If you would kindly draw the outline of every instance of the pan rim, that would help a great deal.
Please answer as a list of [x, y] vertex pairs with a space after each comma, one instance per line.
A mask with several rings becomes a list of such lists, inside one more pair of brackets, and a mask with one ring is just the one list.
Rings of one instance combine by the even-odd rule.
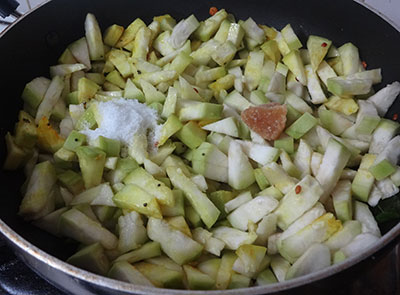
[[[142, 286], [124, 282], [98, 275], [89, 272], [71, 265], [51, 255], [37, 247], [25, 239], [12, 229], [0, 218], [0, 233], [6, 238], [6, 242], [15, 246], [21, 251], [26, 252], [39, 261], [46, 264], [55, 269], [77, 279], [102, 287], [132, 294], [158, 294], [162, 295], [185, 294], [199, 294], [242, 295], [255, 294], [267, 294], [291, 289], [321, 280], [331, 276], [347, 269], [366, 259], [384, 247], [390, 242], [400, 235], [400, 222], [377, 241], [360, 253], [342, 262], [313, 273], [290, 280], [269, 285], [218, 291], [213, 290], [207, 291], [185, 290], [168, 289]], [[355, 1], [358, 5], [363, 6], [374, 13], [381, 18], [400, 33], [400, 26], [394, 23], [393, 21], [370, 5], [364, 2]], [[0, 38], [27, 16], [48, 3], [53, 0], [48, 0], [23, 15], [10, 25], [0, 34]], [[51, 277], [45, 278], [55, 284]], [[57, 288], [62, 288], [58, 283]]]
[[1, 38], [10, 30], [22, 20], [29, 15], [48, 3], [52, 1], [53, 0], [46, 0], [34, 8], [33, 8], [29, 11], [23, 14], [17, 18], [1, 32], [0, 33], [0, 38]]

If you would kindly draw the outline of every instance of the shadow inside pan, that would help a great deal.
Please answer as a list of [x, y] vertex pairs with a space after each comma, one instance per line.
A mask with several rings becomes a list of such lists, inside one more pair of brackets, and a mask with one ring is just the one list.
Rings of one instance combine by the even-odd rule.
[[[313, 34], [330, 38], [337, 47], [350, 41], [359, 48], [362, 59], [366, 61], [370, 69], [378, 67], [383, 68], [383, 81], [381, 85], [377, 85], [377, 89], [400, 78], [400, 34], [381, 19], [363, 7], [349, 0], [331, 1], [310, 0], [304, 1], [281, 0], [251, 1], [201, 1], [194, 4], [190, 1], [180, 1], [176, 0], [162, 1], [158, 0], [147, 3], [142, 1], [104, 0], [93, 1], [89, 0], [74, 1], [68, 0], [54, 0], [23, 19], [0, 39], [1, 72], [0, 79], [2, 103], [0, 121], [0, 158], [2, 162], [6, 152], [3, 138], [7, 132], [13, 130], [18, 111], [22, 106], [21, 94], [25, 84], [37, 76], [49, 76], [48, 71], [50, 65], [56, 64], [58, 58], [68, 44], [84, 35], [83, 24], [87, 11], [95, 14], [103, 30], [113, 23], [126, 26], [138, 16], [149, 24], [153, 16], [168, 13], [179, 19], [194, 13], [198, 19], [205, 19], [208, 15], [208, 9], [212, 6], [223, 8], [232, 13], [239, 19], [246, 19], [250, 16], [259, 23], [263, 23], [280, 29], [289, 22], [305, 45], [307, 35]], [[21, 172], [7, 172], [0, 170], [1, 189], [0, 206], [0, 217], [15, 231], [33, 244], [58, 258], [65, 259], [76, 249], [74, 243], [66, 243], [26, 223], [16, 215], [21, 198], [19, 189], [25, 180]], [[400, 109], [399, 99], [387, 114], [389, 118]]]

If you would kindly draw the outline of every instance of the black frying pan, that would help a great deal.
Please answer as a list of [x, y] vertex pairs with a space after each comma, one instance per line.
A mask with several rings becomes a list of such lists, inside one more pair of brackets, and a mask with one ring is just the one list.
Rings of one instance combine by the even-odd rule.
[[[1, 67], [0, 76], [2, 103], [0, 119], [0, 157], [2, 162], [6, 152], [3, 140], [5, 133], [13, 128], [19, 110], [22, 106], [21, 94], [25, 83], [40, 75], [48, 76], [49, 65], [55, 64], [59, 56], [68, 44], [84, 35], [83, 23], [87, 12], [94, 12], [103, 30], [114, 22], [126, 27], [134, 18], [140, 17], [149, 24], [153, 16], [168, 13], [179, 19], [194, 13], [200, 20], [208, 17], [209, 7], [214, 6], [226, 9], [238, 18], [245, 19], [250, 16], [260, 23], [271, 25], [279, 29], [288, 23], [292, 25], [305, 45], [305, 37], [311, 34], [324, 36], [332, 40], [337, 46], [350, 41], [360, 48], [361, 56], [368, 64], [368, 68], [383, 67], [383, 81], [381, 87], [396, 80], [400, 80], [400, 33], [382, 19], [367, 9], [349, 0], [308, 0], [298, 1], [294, 0], [234, 1], [222, 0], [194, 2], [181, 0], [155, 1], [114, 0], [110, 1], [102, 0], [53, 0], [21, 19], [0, 36], [0, 47]], [[49, 235], [22, 221], [16, 214], [21, 198], [19, 189], [23, 182], [22, 173], [0, 171], [0, 184], [1, 188], [0, 207], [0, 230], [21, 259], [45, 278], [63, 290], [76, 294], [190, 294], [197, 292], [177, 291], [170, 291], [162, 289], [148, 289], [103, 278], [78, 269], [60, 261], [71, 255], [75, 247]], [[382, 229], [386, 234], [375, 248], [349, 260], [344, 263], [304, 277], [276, 285], [223, 292], [217, 294], [258, 294], [275, 292], [305, 285], [295, 291], [316, 291], [330, 294], [330, 290], [336, 290], [339, 283], [344, 284], [373, 265], [383, 253], [399, 242], [400, 224], [390, 226]], [[387, 114], [388, 118], [400, 110], [399, 99]], [[373, 259], [367, 258], [376, 253]], [[380, 249], [385, 249], [378, 253], [375, 252]], [[357, 263], [356, 267], [348, 268]], [[214, 292], [200, 292], [204, 294]]]

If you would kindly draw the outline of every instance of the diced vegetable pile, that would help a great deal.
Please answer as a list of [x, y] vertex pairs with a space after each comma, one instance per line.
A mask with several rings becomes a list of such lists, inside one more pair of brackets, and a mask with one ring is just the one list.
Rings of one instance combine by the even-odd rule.
[[[52, 234], [79, 242], [79, 251], [68, 259], [69, 263], [98, 274], [135, 284], [168, 288], [209, 289], [220, 290], [281, 282], [319, 270], [358, 254], [378, 240], [382, 234], [369, 208], [399, 192], [400, 169], [397, 165], [400, 148], [399, 123], [383, 118], [400, 92], [400, 82], [394, 82], [375, 93], [372, 86], [381, 82], [381, 69], [366, 70], [366, 63], [361, 61], [357, 47], [351, 43], [336, 47], [325, 37], [309, 36], [305, 48], [289, 24], [281, 30], [258, 24], [251, 18], [238, 21], [224, 10], [212, 9], [212, 16], [200, 23], [193, 14], [179, 22], [169, 15], [157, 16], [148, 26], [138, 17], [127, 28], [114, 24], [102, 33], [94, 15], [88, 14], [85, 23], [85, 36], [69, 45], [50, 71], [51, 79], [39, 76], [27, 84], [23, 93], [24, 109], [20, 111], [14, 134], [6, 136], [8, 151], [4, 169], [13, 170], [23, 167], [27, 180], [22, 189], [24, 195], [19, 211], [20, 216]], [[157, 141], [151, 144], [147, 128], [130, 135], [122, 134], [125, 141], [100, 135], [96, 139], [86, 135], [107, 126], [101, 107], [137, 105], [153, 114], [160, 130], [152, 135]], [[139, 118], [114, 114], [121, 129]]]

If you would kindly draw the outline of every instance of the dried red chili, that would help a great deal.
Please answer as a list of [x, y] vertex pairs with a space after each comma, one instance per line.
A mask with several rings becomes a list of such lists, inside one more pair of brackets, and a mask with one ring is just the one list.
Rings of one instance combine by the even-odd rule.
[[295, 188], [295, 193], [298, 194], [301, 192], [302, 188], [300, 185], [297, 185]]
[[365, 70], [367, 67], [367, 63], [364, 61], [362, 61], [362, 65]]
[[199, 91], [195, 88], [193, 88], [196, 93], [199, 93]]
[[397, 120], [398, 119], [398, 115], [396, 112], [393, 116], [393, 120]]
[[219, 10], [215, 7], [210, 7], [209, 12], [209, 13], [211, 16], [215, 15], [218, 11]]
[[325, 42], [324, 41], [321, 45], [322, 47], [326, 47], [328, 44]]

